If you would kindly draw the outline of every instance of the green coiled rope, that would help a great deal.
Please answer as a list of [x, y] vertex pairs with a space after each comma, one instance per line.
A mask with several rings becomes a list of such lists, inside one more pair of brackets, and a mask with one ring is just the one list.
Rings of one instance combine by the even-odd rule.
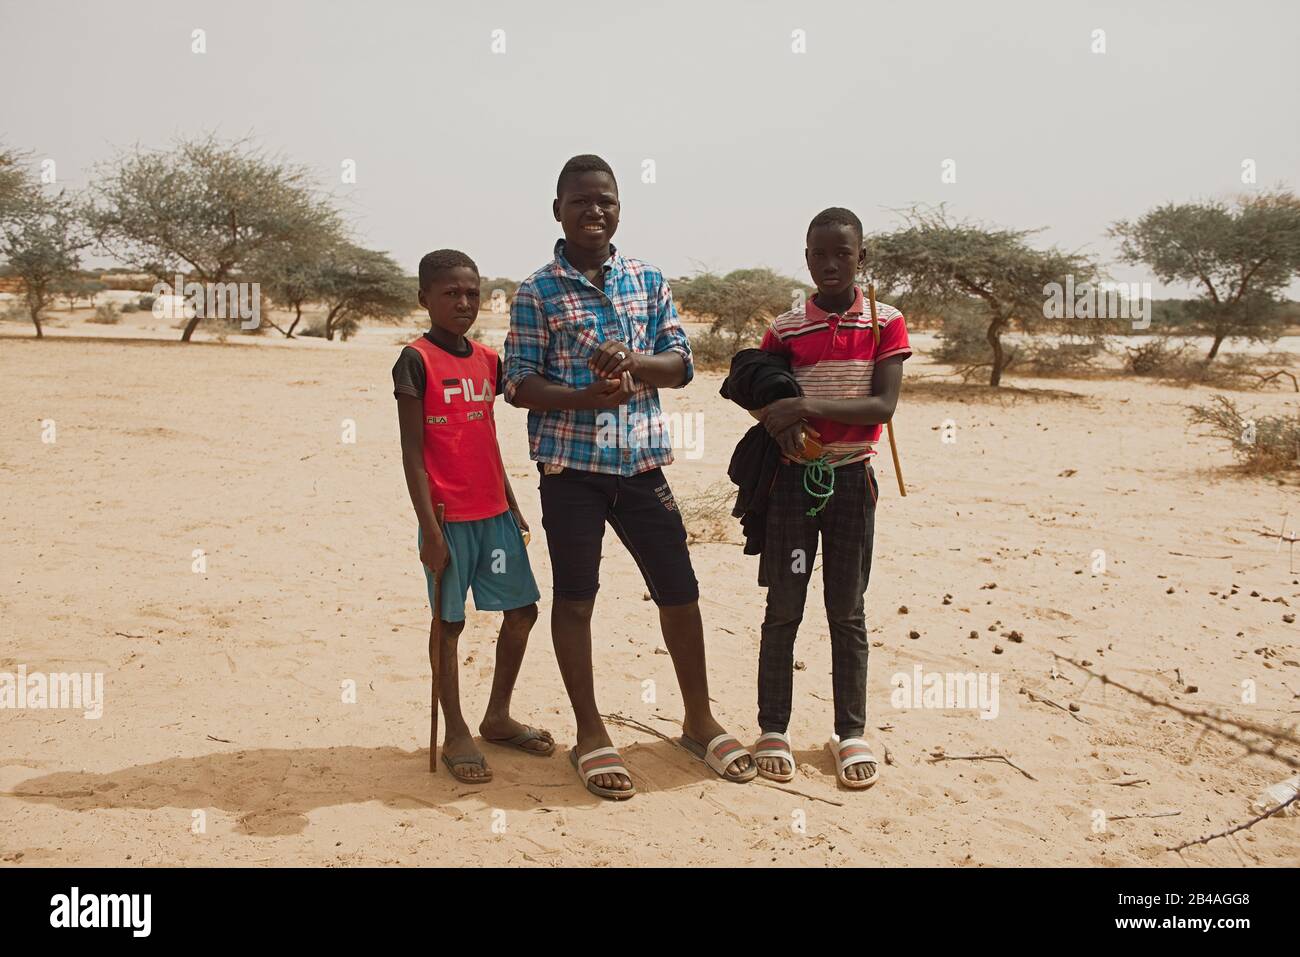
[[810, 517], [814, 516], [824, 509], [834, 490], [835, 467], [826, 453], [817, 459], [807, 463], [804, 468], [803, 477], [803, 488], [812, 497], [818, 501], [815, 507], [809, 509], [805, 514]]

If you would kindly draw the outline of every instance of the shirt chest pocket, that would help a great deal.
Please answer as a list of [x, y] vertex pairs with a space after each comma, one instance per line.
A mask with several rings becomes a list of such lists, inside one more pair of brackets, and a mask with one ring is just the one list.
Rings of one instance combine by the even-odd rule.
[[558, 338], [564, 350], [579, 355], [585, 356], [595, 351], [602, 342], [599, 320], [595, 314], [584, 310], [561, 310], [548, 320], [552, 331]]
[[628, 326], [630, 331], [630, 345], [632, 349], [640, 353], [651, 354], [654, 350], [654, 344], [650, 337], [648, 311], [644, 302], [639, 302], [631, 305], [627, 311]]

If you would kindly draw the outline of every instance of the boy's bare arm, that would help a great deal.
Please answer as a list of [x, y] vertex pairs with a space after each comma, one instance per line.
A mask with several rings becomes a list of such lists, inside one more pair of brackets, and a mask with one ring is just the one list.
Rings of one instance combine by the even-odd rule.
[[[400, 394], [397, 398], [403, 466], [408, 492], [423, 534], [425, 549], [433, 548], [433, 553], [444, 554], [446, 549], [441, 530], [436, 519], [423, 458], [423, 439], [424, 421], [423, 403], [419, 398]], [[438, 570], [444, 565], [444, 561], [431, 566]], [[421, 559], [427, 564], [426, 555], [422, 549]]]
[[[687, 378], [685, 357], [679, 352], [670, 350], [650, 355], [638, 353], [622, 342], [613, 341], [602, 344], [589, 361], [589, 367], [599, 376], [610, 377], [630, 372], [636, 380], [656, 388], [675, 388], [681, 386]], [[622, 353], [623, 359], [617, 358]]]
[[629, 399], [634, 387], [630, 375], [626, 374], [617, 379], [596, 379], [585, 388], [577, 389], [551, 381], [541, 375], [531, 374], [521, 379], [510, 402], [515, 406], [538, 411], [573, 410], [605, 408], [616, 408]]
[[861, 425], [884, 424], [892, 419], [901, 390], [903, 356], [895, 356], [883, 360], [874, 367], [871, 395], [857, 398], [833, 399], [802, 397], [778, 400], [763, 409], [761, 419], [772, 434], [787, 431], [791, 425], [809, 417], [817, 417], [840, 423]]
[[505, 473], [504, 464], [503, 469], [504, 490], [509, 509], [516, 521], [522, 531], [528, 531], [529, 527], [517, 503], [510, 481], [508, 474]]

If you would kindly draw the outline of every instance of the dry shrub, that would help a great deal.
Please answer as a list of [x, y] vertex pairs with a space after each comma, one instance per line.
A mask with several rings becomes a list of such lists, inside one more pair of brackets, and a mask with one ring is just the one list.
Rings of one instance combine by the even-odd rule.
[[[1222, 355], [1214, 360], [1207, 360], [1185, 343], [1175, 348], [1152, 348], [1136, 365], [1151, 370], [1139, 373], [1132, 362], [1128, 368], [1137, 374], [1157, 376], [1167, 382], [1182, 386], [1198, 385], [1239, 391], [1264, 388], [1282, 388], [1300, 392], [1300, 385], [1295, 372], [1290, 357], [1284, 354], [1260, 356], [1239, 353]], [[1130, 358], [1135, 350], [1129, 349]], [[1137, 349], [1153, 345], [1149, 343]]]
[[1018, 373], [1051, 377], [1076, 375], [1096, 371], [1096, 362], [1107, 353], [1104, 340], [1098, 337], [1083, 338], [1069, 338], [1058, 341], [1032, 341], [1023, 348], [1017, 369]]
[[0, 305], [0, 321], [31, 323], [30, 313], [23, 301], [15, 299]]
[[95, 308], [94, 315], [87, 320], [89, 323], [100, 324], [118, 324], [122, 316], [116, 303], [108, 302], [100, 305]]
[[729, 371], [731, 359], [740, 349], [757, 346], [757, 339], [741, 338], [728, 334], [711, 331], [708, 331], [691, 336], [690, 347], [695, 368], [708, 371]]
[[739, 519], [732, 517], [732, 508], [736, 500], [737, 488], [728, 480], [722, 480], [711, 485], [700, 492], [679, 498], [679, 508], [690, 542], [734, 542], [739, 532]]
[[1141, 376], [1160, 376], [1168, 374], [1176, 369], [1184, 369], [1188, 366], [1190, 345], [1186, 342], [1177, 342], [1167, 334], [1152, 338], [1133, 347], [1125, 347], [1125, 368], [1131, 373]]
[[1235, 455], [1248, 472], [1266, 474], [1300, 469], [1300, 412], [1289, 416], [1261, 416], [1253, 419], [1241, 413], [1234, 402], [1225, 396], [1215, 394], [1208, 403], [1191, 407], [1189, 413], [1190, 423], [1208, 426], [1211, 435], [1229, 442]]

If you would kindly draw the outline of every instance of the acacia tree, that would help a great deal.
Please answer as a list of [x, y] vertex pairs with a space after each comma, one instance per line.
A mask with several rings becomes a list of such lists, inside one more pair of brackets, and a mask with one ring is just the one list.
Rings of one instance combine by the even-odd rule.
[[332, 340], [336, 332], [345, 340], [351, 337], [364, 319], [398, 322], [405, 318], [416, 305], [416, 289], [392, 258], [386, 253], [368, 250], [348, 242], [337, 245], [324, 256], [320, 267], [318, 294], [311, 297], [324, 303], [326, 310], [324, 332], [326, 340]]
[[287, 328], [282, 328], [266, 315], [263, 319], [264, 323], [280, 332], [287, 338], [292, 338], [302, 319], [303, 310], [307, 303], [321, 300], [326, 291], [326, 266], [337, 254], [344, 241], [337, 228], [320, 230], [305, 241], [276, 247], [268, 253], [258, 257], [250, 271], [278, 307], [294, 311], [294, 318]]
[[[210, 135], [178, 142], [168, 150], [146, 150], [136, 147], [97, 170], [87, 218], [101, 247], [120, 261], [169, 282], [178, 270], [205, 284], [230, 281], [261, 257], [314, 236], [338, 232], [338, 215], [330, 201], [316, 190], [307, 169], [273, 156], [243, 140], [225, 143]], [[181, 341], [189, 341], [202, 315], [201, 311], [187, 322]]]
[[74, 310], [78, 301], [82, 299], [87, 300], [88, 305], [93, 308], [96, 296], [107, 288], [106, 284], [101, 281], [74, 274], [59, 284], [58, 293], [68, 304], [70, 310]]
[[80, 264], [80, 253], [91, 243], [78, 217], [77, 205], [64, 190], [53, 196], [19, 164], [16, 179], [8, 175], [3, 205], [0, 209], [0, 256], [7, 261], [10, 272], [23, 282], [25, 305], [35, 327], [37, 338], [43, 338], [42, 314], [54, 301], [68, 281], [75, 278]]
[[1076, 284], [1094, 281], [1096, 267], [1085, 257], [1051, 248], [1043, 250], [1033, 248], [1024, 241], [1036, 231], [993, 229], [950, 219], [943, 206], [930, 209], [914, 207], [905, 214], [906, 226], [894, 232], [875, 234], [865, 238], [867, 268], [878, 287], [906, 289], [905, 301], [930, 310], [979, 303], [987, 320], [985, 335], [990, 351], [990, 386], [999, 386], [1008, 359], [1000, 337], [1015, 327], [1027, 331], [1044, 320], [1045, 287], [1055, 282], [1065, 286], [1066, 277], [1072, 275]]
[[1234, 335], [1261, 341], [1277, 337], [1282, 322], [1278, 308], [1281, 293], [1300, 269], [1300, 200], [1292, 193], [1278, 190], [1238, 200], [1233, 207], [1221, 202], [1167, 204], [1150, 211], [1134, 222], [1119, 221], [1109, 231], [1121, 240], [1121, 256], [1126, 262], [1147, 264], [1164, 283], [1185, 282], [1198, 288], [1202, 297], [1188, 304], [1190, 327], [1213, 338], [1206, 362], [1214, 360], [1224, 339]]
[[30, 178], [25, 166], [25, 155], [11, 149], [0, 146], [0, 219], [4, 219], [29, 192]]

